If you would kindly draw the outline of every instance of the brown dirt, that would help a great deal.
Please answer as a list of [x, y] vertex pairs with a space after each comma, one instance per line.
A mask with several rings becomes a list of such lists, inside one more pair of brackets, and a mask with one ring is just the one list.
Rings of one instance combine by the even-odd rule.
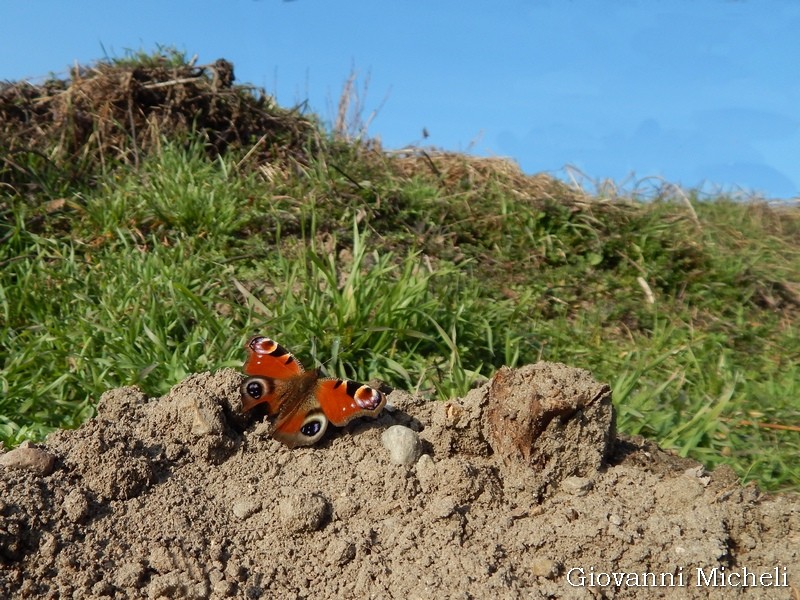
[[[330, 435], [317, 447], [289, 450], [268, 436], [268, 425], [242, 415], [238, 388], [243, 377], [233, 369], [190, 376], [161, 398], [148, 399], [135, 388], [113, 389], [102, 396], [97, 417], [75, 431], [57, 432], [44, 443], [0, 456], [0, 542], [0, 598], [472, 598], [709, 597], [796, 598], [800, 580], [800, 498], [789, 495], [767, 496], [751, 486], [741, 487], [729, 468], [707, 473], [696, 463], [673, 456], [640, 439], [620, 439], [615, 435], [609, 388], [594, 381], [586, 371], [540, 362], [517, 370], [502, 369], [493, 380], [456, 402], [426, 402], [395, 390], [388, 398], [393, 407], [375, 421], [360, 421]], [[624, 585], [574, 586], [578, 567], [586, 573], [644, 573], [683, 575], [686, 585], [676, 588]], [[696, 568], [709, 575], [714, 567], [729, 573], [756, 572], [786, 574], [786, 587], [697, 587]], [[423, 454], [411, 467], [391, 463], [380, 433], [396, 423], [420, 432]]]

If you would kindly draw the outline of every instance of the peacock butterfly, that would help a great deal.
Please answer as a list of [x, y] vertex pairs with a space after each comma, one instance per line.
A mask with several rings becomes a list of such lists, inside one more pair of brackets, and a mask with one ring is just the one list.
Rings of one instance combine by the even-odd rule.
[[241, 387], [243, 410], [247, 411], [265, 402], [269, 416], [277, 416], [271, 428], [272, 436], [291, 448], [298, 446], [312, 445], [322, 438], [329, 422], [342, 427], [353, 419], [364, 416], [376, 417], [386, 404], [385, 394], [369, 386], [349, 380], [320, 377], [317, 370], [305, 371], [301, 363], [286, 349], [268, 337], [254, 336], [246, 343], [248, 354], [243, 370], [248, 377]]

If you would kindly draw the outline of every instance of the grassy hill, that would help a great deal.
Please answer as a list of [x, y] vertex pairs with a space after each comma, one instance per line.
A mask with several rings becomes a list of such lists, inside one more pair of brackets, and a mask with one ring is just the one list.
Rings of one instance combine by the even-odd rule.
[[588, 196], [546, 176], [525, 176], [513, 163], [419, 148], [387, 153], [374, 141], [346, 133], [360, 130], [357, 123], [328, 132], [314, 115], [277, 106], [263, 91], [232, 83], [232, 66], [224, 61], [198, 67], [179, 53], [166, 51], [75, 68], [67, 80], [2, 84], [0, 92], [0, 437], [6, 446], [43, 437], [54, 428], [76, 426], [91, 415], [101, 392], [112, 387], [137, 384], [149, 395], [160, 395], [190, 372], [242, 366], [244, 340], [255, 331], [272, 335], [309, 365], [323, 365], [329, 373], [367, 380], [373, 378], [438, 399], [459, 395], [500, 367], [548, 359], [582, 367], [612, 385], [621, 431], [646, 436], [710, 466], [730, 463], [742, 477], [770, 489], [800, 489], [800, 209], [718, 198], [702, 200], [672, 187], [645, 202], [616, 195]]

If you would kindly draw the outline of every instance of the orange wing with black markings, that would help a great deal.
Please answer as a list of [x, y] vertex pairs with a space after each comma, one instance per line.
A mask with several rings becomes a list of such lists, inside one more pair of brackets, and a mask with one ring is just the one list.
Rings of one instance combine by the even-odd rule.
[[376, 417], [385, 406], [386, 398], [384, 394], [367, 385], [350, 380], [336, 379], [323, 379], [318, 381], [315, 394], [322, 410], [330, 421], [337, 426], [344, 426], [353, 419], [365, 416]]
[[272, 436], [290, 447], [313, 444], [323, 436], [329, 422], [341, 427], [357, 417], [367, 416], [376, 417], [387, 403], [383, 393], [367, 385], [344, 379], [320, 379], [316, 371], [306, 372], [299, 361], [287, 350], [276, 342], [264, 336], [255, 336], [247, 342], [248, 356], [244, 366], [244, 373], [249, 376], [242, 385], [242, 402], [244, 411], [248, 411], [260, 404], [266, 404], [268, 415], [277, 417], [272, 428]]
[[276, 379], [287, 379], [300, 374], [304, 372], [304, 368], [293, 354], [272, 339], [262, 336], [253, 336], [246, 345], [248, 356], [243, 369], [246, 375], [268, 377]]
[[287, 350], [275, 341], [263, 336], [255, 336], [250, 339], [246, 345], [248, 355], [243, 369], [245, 374], [250, 376], [244, 383], [242, 387], [242, 402], [244, 411], [248, 411], [258, 405], [267, 404], [267, 412], [271, 415], [277, 414], [286, 401], [285, 397], [288, 384], [279, 382], [291, 382], [296, 379], [307, 379], [301, 363]]

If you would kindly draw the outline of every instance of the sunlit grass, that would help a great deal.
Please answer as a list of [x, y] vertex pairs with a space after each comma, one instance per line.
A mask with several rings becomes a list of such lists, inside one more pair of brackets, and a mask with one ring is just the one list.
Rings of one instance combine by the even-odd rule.
[[54, 427], [74, 427], [90, 416], [101, 393], [112, 386], [135, 384], [151, 395], [161, 395], [190, 372], [242, 365], [244, 340], [255, 332], [270, 335], [292, 350], [307, 366], [366, 381], [376, 379], [435, 398], [458, 396], [503, 364], [514, 366], [545, 358], [592, 370], [595, 377], [612, 385], [622, 432], [648, 436], [676, 452], [713, 466], [726, 463], [769, 489], [800, 489], [800, 433], [791, 427], [800, 423], [800, 340], [795, 286], [800, 279], [800, 217], [795, 213], [720, 201], [691, 204], [696, 216], [688, 217], [685, 204], [665, 201], [646, 204], [605, 203], [548, 193], [516, 192], [504, 172], [450, 182], [444, 170], [401, 175], [391, 163], [355, 148], [334, 150], [308, 165], [272, 165], [268, 171], [241, 172], [233, 156], [208, 160], [199, 145], [163, 143], [162, 150], [133, 167], [116, 169], [92, 185], [65, 190], [52, 180], [33, 198], [2, 190], [0, 243], [0, 437], [7, 445], [42, 437]]
[[365, 379], [378, 374], [390, 384], [444, 398], [465, 393], [477, 377], [490, 375], [494, 368], [504, 363], [514, 363], [519, 354], [518, 345], [507, 328], [497, 341], [492, 330], [497, 321], [506, 319], [516, 311], [509, 302], [497, 303], [483, 298], [477, 283], [451, 267], [434, 268], [416, 251], [401, 257], [389, 252], [367, 251], [367, 241], [354, 224], [351, 247], [336, 255], [334, 239], [327, 250], [315, 241], [293, 248], [289, 256], [281, 253], [256, 264], [257, 271], [268, 283], [247, 285], [237, 281], [236, 285], [258, 317], [254, 318], [256, 329], [275, 335], [281, 332], [283, 342], [299, 352], [311, 355], [319, 366], [338, 376]]

